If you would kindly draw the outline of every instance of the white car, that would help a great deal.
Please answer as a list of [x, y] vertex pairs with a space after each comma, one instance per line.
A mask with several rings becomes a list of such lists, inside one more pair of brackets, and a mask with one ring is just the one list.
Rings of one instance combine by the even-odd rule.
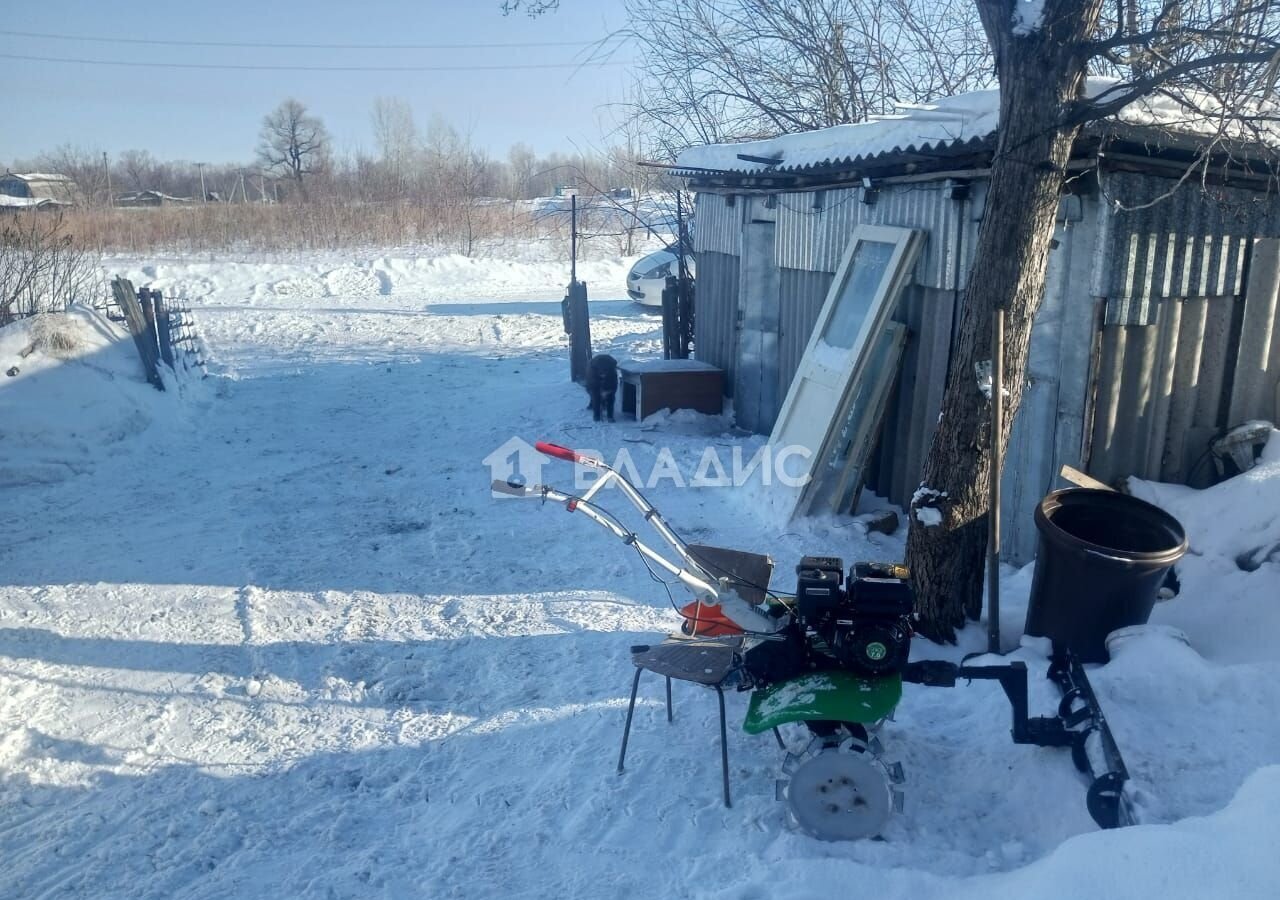
[[[678, 261], [676, 244], [672, 244], [665, 248], [648, 254], [640, 259], [634, 264], [627, 277], [627, 293], [634, 300], [644, 306], [660, 308], [667, 277], [677, 275]], [[686, 249], [685, 262], [690, 278], [695, 276], [694, 254]]]

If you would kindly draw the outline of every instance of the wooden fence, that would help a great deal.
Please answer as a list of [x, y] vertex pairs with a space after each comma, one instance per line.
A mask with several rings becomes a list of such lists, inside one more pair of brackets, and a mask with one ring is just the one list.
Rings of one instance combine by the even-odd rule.
[[147, 381], [160, 391], [165, 390], [159, 367], [164, 364], [173, 372], [199, 370], [201, 377], [206, 377], [207, 373], [189, 307], [175, 305], [166, 301], [160, 290], [146, 287], [136, 290], [129, 280], [117, 276], [112, 282], [112, 294], [138, 351]]

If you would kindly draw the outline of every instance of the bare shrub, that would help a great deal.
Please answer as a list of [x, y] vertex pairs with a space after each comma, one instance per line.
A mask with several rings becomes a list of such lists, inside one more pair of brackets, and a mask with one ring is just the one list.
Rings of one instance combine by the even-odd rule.
[[105, 292], [98, 253], [82, 240], [74, 236], [65, 213], [31, 211], [12, 215], [0, 224], [0, 324], [38, 313], [62, 310], [76, 301], [93, 302]]

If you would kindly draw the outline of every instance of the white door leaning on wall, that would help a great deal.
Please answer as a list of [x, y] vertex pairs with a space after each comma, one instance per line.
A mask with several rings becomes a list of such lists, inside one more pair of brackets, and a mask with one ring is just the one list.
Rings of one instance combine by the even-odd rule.
[[874, 337], [883, 333], [901, 290], [907, 283], [923, 242], [923, 233], [916, 229], [861, 225], [853, 233], [769, 439], [776, 455], [790, 448], [803, 448], [807, 453], [787, 453], [789, 477], [776, 481], [772, 489], [775, 507], [790, 517], [797, 512], [812, 480], [814, 466], [831, 455], [833, 438], [848, 415], [854, 387], [866, 376]]

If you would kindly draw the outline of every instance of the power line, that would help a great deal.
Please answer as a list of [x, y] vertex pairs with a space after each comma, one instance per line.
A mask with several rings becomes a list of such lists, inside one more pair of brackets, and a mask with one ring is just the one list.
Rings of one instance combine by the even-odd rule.
[[592, 41], [552, 41], [485, 43], [406, 44], [350, 44], [216, 41], [108, 37], [5, 30], [0, 30], [0, 35], [42, 39], [120, 44], [160, 45], [202, 47], [276, 49], [381, 50], [447, 50], [470, 49], [500, 49], [542, 47], [579, 47], [600, 44], [603, 39]]
[[143, 61], [124, 61], [40, 56], [0, 53], [0, 58], [28, 61], [125, 67], [220, 70], [293, 71], [329, 72], [441, 72], [595, 68], [607, 66], [631, 65], [631, 61], [612, 61], [568, 63], [467, 65], [421, 66], [339, 66], [180, 63]]

